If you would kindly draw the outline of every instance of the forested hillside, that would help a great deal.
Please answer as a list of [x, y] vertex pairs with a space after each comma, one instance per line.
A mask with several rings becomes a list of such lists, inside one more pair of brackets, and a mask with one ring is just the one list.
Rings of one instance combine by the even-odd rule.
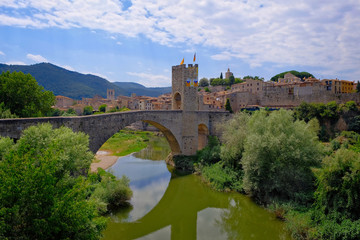
[[105, 79], [91, 74], [83, 74], [65, 69], [49, 63], [38, 63], [40, 64], [28, 65], [12, 65], [0, 64], [0, 73], [4, 71], [17, 72], [21, 71], [26, 74], [29, 73], [35, 78], [37, 82], [47, 90], [52, 91], [56, 95], [61, 95], [76, 99], [80, 99], [84, 97], [92, 97], [98, 94], [105, 98], [107, 89], [115, 89], [115, 96], [121, 95], [130, 96], [132, 92], [138, 95], [153, 96], [157, 96], [167, 92], [171, 92], [171, 88], [147, 88], [139, 84], [133, 83], [124, 83], [120, 82], [116, 83], [112, 83]]

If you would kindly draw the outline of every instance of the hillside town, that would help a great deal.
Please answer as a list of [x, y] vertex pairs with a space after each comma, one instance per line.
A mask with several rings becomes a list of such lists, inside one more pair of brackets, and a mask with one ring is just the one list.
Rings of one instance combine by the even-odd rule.
[[[355, 101], [359, 106], [360, 100], [359, 96], [356, 92], [356, 82], [336, 79], [317, 79], [312, 77], [301, 79], [289, 72], [285, 74], [283, 78], [279, 78], [277, 82], [243, 78], [241, 83], [236, 83], [229, 86], [222, 85], [216, 86], [198, 87], [198, 94], [199, 110], [214, 111], [225, 111], [225, 105], [228, 98], [231, 108], [235, 112], [244, 109], [252, 109], [265, 107], [270, 108], [287, 108], [291, 109], [301, 104], [301, 102], [319, 102], [326, 103], [332, 101], [339, 103], [344, 103], [348, 101]], [[80, 100], [76, 100], [63, 96], [56, 96], [56, 103], [55, 108], [65, 111], [71, 108], [75, 110], [77, 114], [82, 114], [84, 107], [91, 106], [96, 111], [101, 105], [106, 105], [106, 111], [124, 108], [132, 110], [170, 110], [172, 105], [172, 98], [171, 93], [164, 94], [157, 97], [139, 96], [133, 93], [130, 97], [126, 96], [116, 96], [114, 89], [108, 89], [106, 98], [97, 95], [92, 98], [84, 98]], [[233, 78], [233, 74], [229, 68], [225, 75], [225, 79]]]

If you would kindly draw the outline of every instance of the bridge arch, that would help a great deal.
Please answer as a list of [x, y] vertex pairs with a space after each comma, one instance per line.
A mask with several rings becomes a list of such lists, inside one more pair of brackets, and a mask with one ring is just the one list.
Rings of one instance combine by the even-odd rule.
[[172, 152], [172, 154], [176, 155], [181, 153], [181, 149], [179, 144], [176, 138], [172, 132], [167, 128], [160, 124], [156, 122], [148, 120], [144, 120], [142, 121], [152, 125], [158, 129], [163, 133], [169, 144]]
[[204, 124], [202, 123], [198, 125], [198, 150], [200, 150], [204, 148], [207, 144], [209, 132], [209, 130], [207, 126]]

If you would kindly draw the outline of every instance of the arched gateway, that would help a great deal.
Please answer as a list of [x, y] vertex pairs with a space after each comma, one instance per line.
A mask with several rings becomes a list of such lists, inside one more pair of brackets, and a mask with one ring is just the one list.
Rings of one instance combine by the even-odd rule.
[[0, 135], [10, 137], [15, 139], [19, 139], [22, 131], [28, 127], [36, 124], [49, 122], [55, 127], [66, 126], [76, 131], [81, 131], [89, 135], [90, 147], [91, 151], [95, 152], [114, 134], [132, 123], [139, 121], [143, 121], [151, 124], [159, 129], [164, 135], [168, 141], [172, 151], [173, 155], [194, 155], [198, 149], [204, 147], [205, 135], [221, 135], [216, 129], [217, 123], [220, 123], [230, 116], [228, 112], [218, 112], [198, 111], [197, 82], [197, 76], [198, 66], [189, 64], [187, 69], [185, 65], [173, 66], [172, 71], [172, 93], [178, 93], [181, 97], [181, 101], [173, 101], [173, 110], [153, 111], [131, 111], [96, 115], [73, 117], [26, 118], [22, 119], [4, 119], [0, 120]]

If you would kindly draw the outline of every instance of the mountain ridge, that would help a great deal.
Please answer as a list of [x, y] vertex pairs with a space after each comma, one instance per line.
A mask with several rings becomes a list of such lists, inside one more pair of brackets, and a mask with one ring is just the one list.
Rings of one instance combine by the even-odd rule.
[[151, 96], [155, 97], [167, 92], [171, 92], [171, 87], [163, 88], [148, 88], [140, 84], [131, 82], [111, 82], [101, 77], [91, 74], [84, 74], [74, 71], [68, 70], [50, 63], [39, 63], [31, 65], [9, 65], [0, 63], [0, 72], [7, 71], [13, 72], [14, 71], [20, 71], [26, 74], [30, 74], [35, 78], [37, 82], [47, 90], [53, 91], [55, 95], [61, 95], [75, 99], [88, 98], [94, 97], [95, 95], [99, 95], [105, 98], [107, 89], [114, 89], [116, 96], [120, 95], [129, 96], [133, 93], [137, 95]]

